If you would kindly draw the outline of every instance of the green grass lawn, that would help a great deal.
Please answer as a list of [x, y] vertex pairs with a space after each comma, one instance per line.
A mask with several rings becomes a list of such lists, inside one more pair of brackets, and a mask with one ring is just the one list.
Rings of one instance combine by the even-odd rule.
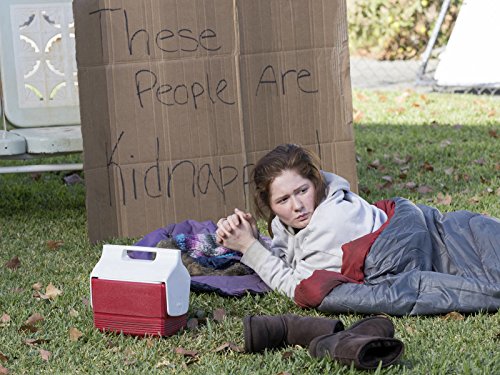
[[[306, 348], [294, 347], [257, 354], [246, 354], [230, 349], [216, 350], [229, 341], [242, 348], [243, 339], [241, 318], [247, 314], [274, 314], [291, 313], [319, 316], [317, 311], [300, 309], [286, 298], [276, 293], [232, 299], [210, 294], [191, 295], [189, 316], [207, 316], [197, 328], [185, 330], [169, 338], [141, 338], [101, 333], [94, 329], [89, 304], [89, 273], [99, 258], [102, 244], [90, 245], [86, 237], [84, 185], [65, 186], [62, 173], [0, 175], [0, 373], [8, 369], [10, 374], [139, 373], [248, 374], [346, 374], [359, 372], [326, 359], [318, 360], [310, 357]], [[500, 217], [500, 98], [464, 95], [355, 91], [353, 97], [360, 194], [370, 202], [399, 195], [447, 211], [465, 209]], [[398, 365], [371, 373], [398, 374], [500, 374], [500, 312], [485, 314], [393, 318], [397, 337], [405, 342], [406, 352]], [[36, 312], [44, 318], [33, 326], [37, 332], [31, 332], [25, 321]], [[358, 315], [334, 315], [348, 325], [362, 317]], [[6, 268], [5, 263], [16, 256], [21, 260], [17, 269]], [[175, 354], [177, 348], [195, 351], [190, 355]], [[223, 309], [226, 318], [214, 317], [216, 309]], [[120, 239], [111, 242], [130, 244], [135, 239]], [[54, 298], [39, 298], [58, 291], [63, 292]], [[57, 290], [47, 288], [51, 283]]]

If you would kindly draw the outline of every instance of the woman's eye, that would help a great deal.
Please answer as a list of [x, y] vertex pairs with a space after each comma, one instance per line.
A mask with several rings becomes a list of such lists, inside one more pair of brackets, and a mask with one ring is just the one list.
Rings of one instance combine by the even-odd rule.
[[300, 193], [306, 193], [308, 190], [308, 188], [306, 187], [304, 189], [303, 187], [300, 191], [302, 192]]
[[279, 200], [278, 203], [278, 204], [282, 204], [286, 202], [287, 200], [287, 198], [283, 198]]

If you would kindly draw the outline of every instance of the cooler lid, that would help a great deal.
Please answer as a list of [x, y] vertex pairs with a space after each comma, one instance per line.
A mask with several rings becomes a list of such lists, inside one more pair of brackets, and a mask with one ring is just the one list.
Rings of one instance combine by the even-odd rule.
[[[187, 312], [189, 306], [190, 276], [181, 259], [181, 254], [180, 250], [174, 249], [164, 249], [136, 246], [114, 245], [107, 244], [103, 246], [101, 257], [91, 273], [90, 278], [97, 278], [109, 280], [125, 281], [147, 283], [165, 283], [166, 287], [167, 311], [168, 315], [173, 316], [178, 316]], [[128, 254], [135, 251], [153, 253], [153, 260], [131, 258]]]

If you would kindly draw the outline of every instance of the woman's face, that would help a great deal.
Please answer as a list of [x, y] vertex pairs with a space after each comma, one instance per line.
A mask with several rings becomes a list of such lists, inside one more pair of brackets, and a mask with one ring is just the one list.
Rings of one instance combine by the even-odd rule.
[[279, 218], [284, 224], [297, 229], [305, 228], [309, 223], [315, 208], [316, 189], [311, 180], [303, 177], [294, 170], [285, 170], [277, 177], [273, 181], [270, 186], [270, 208]]

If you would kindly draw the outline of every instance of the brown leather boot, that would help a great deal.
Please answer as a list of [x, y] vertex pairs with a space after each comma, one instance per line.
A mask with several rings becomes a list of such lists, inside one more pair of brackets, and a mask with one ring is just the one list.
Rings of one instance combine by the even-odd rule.
[[348, 329], [344, 331], [333, 334], [325, 335], [314, 338], [309, 345], [309, 352], [311, 356], [320, 358], [326, 356], [338, 361], [343, 364], [350, 365], [352, 362], [356, 368], [363, 369], [372, 369], [377, 368], [380, 362], [382, 367], [388, 366], [394, 363], [400, 358], [404, 351], [404, 344], [399, 340], [394, 338], [394, 327], [392, 323], [389, 319], [381, 317], [370, 317], [357, 322]]
[[372, 317], [365, 318], [356, 322], [347, 329], [345, 330], [353, 333], [371, 336], [388, 337], [393, 339], [395, 332], [394, 326], [391, 320], [385, 317], [381, 316], [374, 316]]
[[314, 337], [327, 334], [331, 334], [343, 330], [344, 327], [341, 321], [320, 317], [304, 317], [288, 314], [289, 315], [269, 316], [248, 316], [243, 319], [245, 344], [245, 350], [248, 352], [259, 352], [268, 349], [281, 347], [289, 345], [296, 345], [307, 346]]

